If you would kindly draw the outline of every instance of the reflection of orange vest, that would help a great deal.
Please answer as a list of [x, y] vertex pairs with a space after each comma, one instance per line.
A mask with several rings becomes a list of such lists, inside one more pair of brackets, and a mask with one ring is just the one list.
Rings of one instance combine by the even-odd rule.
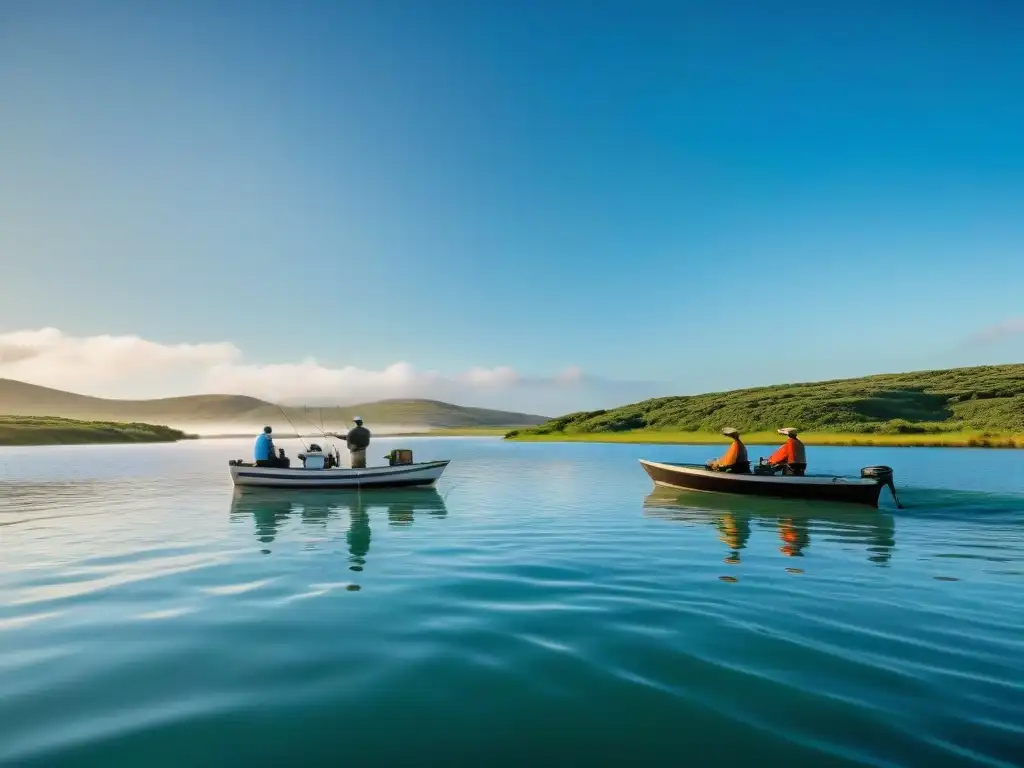
[[806, 464], [806, 454], [804, 444], [794, 437], [790, 437], [769, 459], [769, 463], [776, 464], [780, 463], [797, 464]]
[[740, 440], [733, 440], [732, 444], [718, 461], [718, 466], [724, 468], [733, 466], [736, 464], [748, 461], [747, 453], [745, 445]]

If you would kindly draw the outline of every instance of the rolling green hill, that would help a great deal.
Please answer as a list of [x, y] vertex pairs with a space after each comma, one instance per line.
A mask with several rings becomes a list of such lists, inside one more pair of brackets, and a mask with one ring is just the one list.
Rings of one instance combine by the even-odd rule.
[[813, 383], [788, 384], [690, 396], [657, 398], [609, 410], [575, 413], [550, 420], [539, 426], [510, 433], [510, 438], [523, 438], [635, 432], [717, 433], [723, 426], [733, 426], [746, 433], [771, 432], [782, 426], [792, 426], [807, 432], [852, 435], [899, 435], [980, 431], [1005, 434], [1024, 434], [1024, 364], [1005, 365], [881, 375]]
[[376, 426], [400, 426], [404, 428], [438, 429], [527, 426], [543, 423], [546, 417], [507, 411], [465, 407], [434, 400], [399, 399], [320, 409], [289, 406], [283, 409], [275, 404], [252, 397], [233, 395], [202, 395], [146, 400], [114, 400], [91, 397], [6, 379], [0, 379], [0, 413], [15, 416], [50, 416], [92, 421], [137, 422], [169, 425], [189, 431], [248, 432], [268, 424], [275, 425], [275, 431], [287, 431], [289, 420], [298, 431], [308, 431], [323, 424], [327, 430], [344, 430], [351, 426], [352, 415], [362, 416], [371, 430]]

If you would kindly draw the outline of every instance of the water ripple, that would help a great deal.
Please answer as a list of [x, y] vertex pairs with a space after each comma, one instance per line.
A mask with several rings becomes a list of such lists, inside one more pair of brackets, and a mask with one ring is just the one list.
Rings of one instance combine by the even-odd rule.
[[[46, 479], [28, 453], [5, 452], [0, 532], [0, 763], [52, 765], [340, 764], [357, 745], [361, 764], [481, 764], [531, 743], [547, 763], [599, 764], [611, 755], [629, 754], [640, 763], [782, 765], [1012, 765], [1024, 751], [1024, 618], [1019, 595], [1024, 564], [1024, 478], [1017, 455], [963, 452], [939, 474], [912, 451], [878, 463], [896, 464], [905, 510], [877, 510], [652, 492], [635, 458], [685, 457], [688, 447], [507, 445], [495, 440], [415, 440], [417, 456], [456, 458], [437, 492], [311, 493], [232, 493], [223, 462], [249, 448], [229, 441], [196, 441], [176, 446], [68, 448]], [[866, 449], [827, 449], [815, 454], [835, 464], [866, 465]], [[978, 486], [980, 460], [1002, 465], [995, 491]], [[928, 488], [935, 478], [963, 479], [964, 488]]]

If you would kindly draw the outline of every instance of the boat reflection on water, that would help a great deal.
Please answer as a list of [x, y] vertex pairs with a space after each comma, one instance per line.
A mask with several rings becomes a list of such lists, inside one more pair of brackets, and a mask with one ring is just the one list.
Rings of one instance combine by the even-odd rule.
[[895, 520], [891, 514], [874, 509], [860, 509], [849, 504], [737, 496], [683, 491], [659, 487], [644, 499], [644, 516], [700, 524], [710, 524], [718, 529], [720, 541], [730, 548], [724, 562], [737, 565], [751, 537], [753, 525], [762, 528], [773, 528], [779, 543], [778, 550], [787, 557], [801, 557], [813, 539], [819, 542], [863, 545], [871, 562], [884, 566], [889, 563], [895, 544]]
[[233, 495], [230, 514], [232, 521], [238, 522], [251, 516], [255, 524], [255, 536], [264, 546], [262, 553], [270, 554], [269, 545], [275, 541], [283, 524], [292, 519], [299, 519], [303, 525], [321, 529], [326, 533], [332, 520], [347, 520], [348, 526], [345, 537], [349, 552], [350, 570], [362, 571], [370, 546], [371, 536], [370, 513], [381, 510], [385, 512], [391, 527], [407, 527], [413, 524], [416, 516], [442, 518], [448, 516], [444, 498], [434, 489], [377, 489], [370, 491], [330, 490], [277, 490], [269, 488], [237, 488]]

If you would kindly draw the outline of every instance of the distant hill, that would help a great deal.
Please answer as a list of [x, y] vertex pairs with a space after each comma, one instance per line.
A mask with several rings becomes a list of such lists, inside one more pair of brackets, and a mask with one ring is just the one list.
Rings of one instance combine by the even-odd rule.
[[254, 397], [234, 395], [202, 395], [146, 400], [115, 400], [92, 397], [7, 379], [0, 379], [0, 414], [19, 416], [49, 416], [93, 421], [134, 422], [167, 425], [188, 431], [229, 433], [248, 432], [268, 424], [275, 426], [275, 431], [286, 432], [289, 422], [297, 430], [306, 432], [322, 425], [329, 431], [344, 431], [350, 426], [352, 415], [362, 416], [369, 427], [436, 428], [529, 426], [543, 423], [547, 417], [522, 413], [460, 406], [439, 401], [418, 399], [393, 399], [341, 407], [319, 408], [296, 406], [283, 407]]
[[182, 432], [168, 427], [134, 423], [117, 423], [74, 420], [54, 417], [20, 416], [0, 416], [0, 445], [46, 445], [69, 444], [174, 442], [188, 437]]
[[520, 436], [566, 433], [592, 433], [649, 430], [688, 432], [715, 432], [729, 425], [749, 434], [790, 426], [810, 432], [901, 434], [979, 430], [1024, 434], [1024, 363], [873, 376], [812, 383], [787, 384], [697, 395], [657, 398], [609, 410], [572, 413], [549, 421], [533, 429], [518, 430]]

